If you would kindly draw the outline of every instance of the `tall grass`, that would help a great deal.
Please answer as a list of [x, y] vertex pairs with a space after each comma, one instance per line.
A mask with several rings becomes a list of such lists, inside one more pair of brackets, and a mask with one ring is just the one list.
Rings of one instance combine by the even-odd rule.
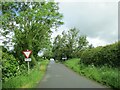
[[95, 65], [91, 65], [87, 66], [81, 63], [80, 65], [79, 61], [80, 63], [80, 59], [73, 59], [65, 61], [65, 63], [64, 64], [68, 67], [72, 69], [76, 72], [80, 74], [81, 75], [83, 75], [94, 80], [107, 86], [112, 88], [116, 88], [120, 87], [120, 83], [118, 81], [119, 76], [118, 78], [118, 76], [119, 72], [118, 74], [118, 69], [116, 68], [111, 68], [113, 67], [110, 68], [106, 66], [98, 67], [93, 66]]
[[46, 67], [49, 62], [48, 60], [44, 60], [40, 62], [41, 63], [36, 66], [31, 70], [30, 71], [28, 75], [27, 73], [22, 75], [18, 76], [15, 77], [10, 79], [4, 83], [2, 84], [2, 88], [31, 88], [35, 87], [37, 83], [41, 80], [46, 70]]

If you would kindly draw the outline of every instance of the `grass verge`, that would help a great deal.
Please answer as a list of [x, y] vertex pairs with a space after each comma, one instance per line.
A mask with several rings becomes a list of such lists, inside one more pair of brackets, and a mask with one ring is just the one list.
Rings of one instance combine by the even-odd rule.
[[78, 63], [80, 62], [80, 59], [71, 59], [64, 62], [64, 64], [68, 67], [72, 69], [76, 72], [80, 74], [81, 75], [83, 75], [100, 83], [109, 87], [114, 88], [119, 88], [120, 87], [120, 83], [118, 81], [118, 77], [119, 79], [118, 74], [118, 69], [114, 68], [109, 68], [106, 66], [100, 67], [96, 67], [93, 65], [86, 66], [82, 64]]
[[34, 88], [39, 81], [41, 80], [45, 73], [47, 65], [48, 65], [49, 61], [48, 60], [44, 60], [39, 63], [41, 64], [37, 64], [31, 71], [30, 69], [30, 73], [25, 75], [25, 74], [18, 76], [15, 77], [10, 79], [6, 82], [2, 84], [2, 86], [3, 90], [5, 88]]

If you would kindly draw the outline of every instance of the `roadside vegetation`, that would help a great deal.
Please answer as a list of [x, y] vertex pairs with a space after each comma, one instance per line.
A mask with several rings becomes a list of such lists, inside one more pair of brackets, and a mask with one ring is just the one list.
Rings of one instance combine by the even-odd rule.
[[[44, 56], [42, 57], [38, 56], [39, 52], [42, 52], [43, 54], [47, 51], [51, 51], [52, 44], [50, 40], [51, 40], [52, 28], [56, 28], [63, 24], [63, 22], [61, 20], [63, 16], [58, 11], [58, 4], [54, 2], [49, 2], [43, 1], [45, 2], [1, 2], [1, 14], [0, 12], [1, 18], [0, 37], [2, 36], [4, 39], [2, 49], [2, 54], [0, 54], [2, 58], [2, 68], [2, 87], [5, 88], [27, 88], [34, 87], [37, 82], [41, 79], [45, 72], [46, 67], [48, 63], [48, 61]], [[31, 58], [30, 65], [30, 72], [28, 75], [27, 71], [28, 67], [27, 66], [27, 62], [25, 61], [25, 57], [22, 52], [23, 51], [27, 50], [27, 49], [32, 51], [32, 53], [29, 58]]]
[[64, 62], [65, 65], [69, 68], [70, 68], [81, 75], [86, 76], [86, 77], [94, 80], [100, 83], [109, 87], [110, 88], [116, 88], [120, 87], [120, 85], [118, 79], [119, 78], [118, 73], [118, 71], [119, 73], [118, 68], [110, 68], [107, 66], [97, 67], [93, 65], [89, 65], [87, 66], [84, 64], [80, 64], [80, 61], [82, 61], [78, 58], [73, 58], [75, 59], [70, 59]]
[[[120, 72], [120, 63], [119, 59], [120, 55], [119, 56], [120, 50], [120, 41], [114, 43], [109, 45], [96, 47], [96, 48], [91, 45], [90, 45], [85, 36], [78, 34], [80, 33], [78, 29], [74, 28], [71, 29], [66, 32], [64, 31], [63, 30], [62, 35], [58, 35], [54, 40], [53, 47], [53, 57], [58, 61], [64, 63], [64, 64], [72, 69], [77, 72], [81, 74], [79, 75], [84, 75], [87, 77], [92, 79], [109, 87], [114, 88], [120, 88], [119, 78]], [[63, 59], [66, 57], [68, 59]]]
[[82, 52], [81, 56], [80, 54], [81, 59], [81, 63], [83, 63], [87, 65], [95, 64], [93, 65], [97, 66], [107, 66], [111, 68], [112, 67], [120, 68], [119, 67], [120, 63], [119, 65], [119, 58], [120, 54], [119, 56], [120, 50], [120, 41], [118, 42], [117, 42], [113, 44], [105, 46], [97, 47], [92, 49], [88, 49]]
[[4, 89], [5, 88], [36, 88], [36, 86], [40, 81], [43, 77], [46, 71], [47, 64], [49, 63], [49, 60], [42, 60], [39, 62], [38, 63], [34, 68], [30, 70], [29, 75], [26, 71], [26, 73], [22, 73], [22, 74], [12, 78], [10, 78], [4, 83], [3, 83], [2, 87], [3, 86], [2, 88]]
[[[67, 30], [68, 31], [63, 31], [61, 35], [57, 35], [53, 41], [53, 43], [51, 42], [51, 38], [52, 32], [58, 28], [60, 26], [64, 24], [62, 21], [63, 16], [59, 11], [58, 3], [52, 2], [47, 2], [42, 2], [3, 2], [1, 3], [2, 7], [2, 10], [0, 14], [1, 16], [1, 26], [0, 35], [5, 38], [5, 41], [3, 41], [4, 46], [2, 46], [2, 82], [3, 88], [27, 88], [34, 87], [37, 82], [41, 79], [45, 72], [46, 67], [48, 63], [48, 59], [53, 58], [58, 62], [62, 62], [66, 65], [82, 75], [84, 75], [101, 83], [109, 86], [113, 88], [120, 88], [119, 79], [120, 59], [119, 61], [120, 55], [120, 41], [110, 45], [97, 47], [95, 49], [87, 40], [87, 36], [83, 35], [80, 34], [80, 30], [76, 28], [75, 27]], [[30, 74], [27, 73], [27, 62], [24, 61], [25, 57], [22, 53], [22, 51], [28, 50], [32, 50], [32, 53], [30, 57], [32, 60], [30, 63]], [[42, 57], [38, 57], [39, 52], [43, 54]], [[12, 49], [10, 48], [13, 47]]]

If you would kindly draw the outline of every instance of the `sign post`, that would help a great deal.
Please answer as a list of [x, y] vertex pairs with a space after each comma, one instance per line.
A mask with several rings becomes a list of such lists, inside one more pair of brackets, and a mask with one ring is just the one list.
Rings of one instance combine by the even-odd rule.
[[29, 60], [28, 62], [28, 75], [29, 73]]
[[27, 61], [28, 67], [28, 75], [29, 73], [29, 61], [31, 61], [31, 57], [30, 59], [29, 57], [32, 52], [31, 50], [25, 50], [27, 51], [23, 51], [23, 55], [24, 54], [26, 58], [25, 57], [25, 61]]

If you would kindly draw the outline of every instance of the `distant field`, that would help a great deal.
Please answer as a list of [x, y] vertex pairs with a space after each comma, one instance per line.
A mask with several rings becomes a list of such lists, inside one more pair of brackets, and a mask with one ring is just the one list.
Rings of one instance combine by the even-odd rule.
[[81, 75], [83, 75], [98, 82], [103, 84], [104, 85], [105, 85], [109, 87], [116, 88], [120, 87], [120, 83], [118, 81], [118, 69], [116, 68], [109, 68], [106, 66], [99, 67], [95, 67], [94, 65], [85, 66], [85, 65], [79, 63], [80, 61], [80, 59], [76, 58], [75, 59], [71, 59], [66, 61], [65, 62], [64, 64], [68, 67], [70, 68]]

